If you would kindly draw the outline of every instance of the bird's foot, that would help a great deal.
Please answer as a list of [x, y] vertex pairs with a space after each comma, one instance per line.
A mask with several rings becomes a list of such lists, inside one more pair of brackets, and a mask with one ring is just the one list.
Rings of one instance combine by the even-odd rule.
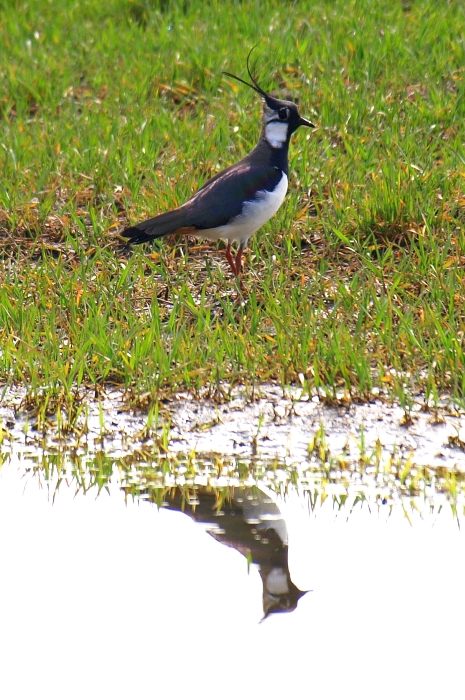
[[242, 260], [243, 248], [239, 246], [234, 263], [235, 261], [236, 276], [238, 276], [242, 273], [243, 269]]
[[226, 249], [226, 257], [232, 271], [235, 277], [236, 276], [237, 278], [238, 273], [236, 267], [235, 259], [234, 258], [231, 252], [231, 247], [229, 242]]

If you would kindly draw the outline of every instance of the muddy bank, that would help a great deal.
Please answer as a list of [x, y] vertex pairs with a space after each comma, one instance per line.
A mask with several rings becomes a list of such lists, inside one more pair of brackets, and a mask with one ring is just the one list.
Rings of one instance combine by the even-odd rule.
[[0, 410], [0, 424], [3, 428], [3, 446], [24, 452], [50, 448], [77, 449], [90, 453], [104, 449], [106, 453], [120, 456], [140, 449], [171, 454], [217, 454], [228, 458], [276, 460], [284, 464], [290, 464], [337, 459], [341, 464], [361, 461], [366, 466], [395, 461], [465, 471], [465, 412], [444, 399], [441, 405], [431, 409], [420, 396], [408, 409], [378, 399], [366, 404], [344, 404], [329, 407], [316, 396], [310, 397], [297, 388], [284, 390], [273, 386], [261, 386], [251, 398], [250, 390], [238, 388], [232, 391], [228, 401], [217, 402], [207, 398], [199, 400], [186, 393], [177, 394], [157, 412], [135, 412], [129, 408], [121, 391], [108, 390], [98, 401], [90, 396], [83, 397], [78, 414], [71, 424], [64, 410], [39, 422], [25, 411], [21, 401], [25, 393], [18, 389], [4, 392]]

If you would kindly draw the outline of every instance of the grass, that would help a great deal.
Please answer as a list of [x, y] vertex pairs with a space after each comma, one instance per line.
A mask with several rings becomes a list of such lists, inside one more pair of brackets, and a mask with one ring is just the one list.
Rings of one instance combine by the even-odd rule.
[[[465, 8], [461, 2], [341, 0], [284, 3], [273, 1], [208, 3], [135, 0], [84, 0], [70, 4], [64, 0], [0, 2], [0, 167], [0, 382], [27, 385], [29, 404], [52, 412], [61, 404], [73, 406], [82, 387], [116, 384], [127, 390], [134, 403], [153, 402], [181, 388], [222, 387], [224, 383], [301, 382], [311, 391], [323, 390], [329, 400], [365, 400], [380, 388], [407, 405], [415, 392], [424, 392], [432, 401], [445, 391], [461, 402], [465, 397], [464, 344], [465, 322], [465, 46]], [[243, 156], [257, 139], [260, 105], [253, 92], [221, 77], [222, 69], [244, 74], [246, 52], [256, 43], [257, 70], [264, 86], [297, 96], [302, 114], [319, 123], [314, 134], [297, 133], [292, 140], [290, 192], [282, 209], [252, 240], [245, 273], [246, 298], [242, 305], [218, 245], [169, 241], [128, 254], [122, 251], [117, 233], [126, 225], [180, 203], [208, 177]]]

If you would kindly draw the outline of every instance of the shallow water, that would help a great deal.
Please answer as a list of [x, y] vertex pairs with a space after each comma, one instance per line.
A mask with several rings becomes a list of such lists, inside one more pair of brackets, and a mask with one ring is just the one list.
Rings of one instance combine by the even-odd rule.
[[[31, 469], [31, 465], [14, 457], [0, 469], [0, 559], [3, 565], [0, 580], [0, 695], [6, 698], [96, 698], [214, 697], [319, 698], [462, 697], [462, 649], [456, 638], [465, 623], [463, 596], [465, 581], [464, 538], [455, 512], [439, 494], [435, 509], [426, 498], [392, 497], [387, 504], [368, 489], [363, 500], [359, 488], [348, 488], [344, 499], [328, 490], [318, 498], [308, 485], [282, 486], [271, 483], [223, 488], [194, 479], [179, 490], [114, 469], [101, 487], [77, 480], [71, 468]], [[286, 599], [286, 585], [308, 593], [288, 598], [287, 612], [275, 613], [265, 606]], [[212, 494], [226, 515], [219, 516], [210, 498]]]
[[193, 698], [393, 698], [463, 698], [461, 645], [455, 640], [465, 621], [463, 594], [465, 579], [464, 542], [461, 525], [465, 508], [465, 414], [446, 401], [430, 410], [420, 399], [408, 409], [374, 400], [371, 404], [328, 406], [299, 392], [264, 387], [254, 399], [239, 391], [227, 402], [195, 401], [185, 394], [175, 397], [155, 421], [128, 409], [120, 392], [110, 392], [99, 401], [87, 399], [78, 421], [68, 430], [65, 416], [48, 416], [42, 424], [19, 408], [20, 393], [0, 407], [0, 562], [0, 698], [145, 698], [186, 696]]

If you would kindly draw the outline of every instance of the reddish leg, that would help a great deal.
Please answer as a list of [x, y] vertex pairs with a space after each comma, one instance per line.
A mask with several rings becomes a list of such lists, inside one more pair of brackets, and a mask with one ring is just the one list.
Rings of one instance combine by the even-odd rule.
[[235, 260], [236, 275], [240, 276], [239, 275], [243, 272], [242, 260], [243, 248], [241, 244], [237, 252]]
[[236, 264], [231, 252], [231, 245], [229, 241], [228, 242], [226, 250], [226, 257], [233, 273], [236, 277], [238, 274]]

